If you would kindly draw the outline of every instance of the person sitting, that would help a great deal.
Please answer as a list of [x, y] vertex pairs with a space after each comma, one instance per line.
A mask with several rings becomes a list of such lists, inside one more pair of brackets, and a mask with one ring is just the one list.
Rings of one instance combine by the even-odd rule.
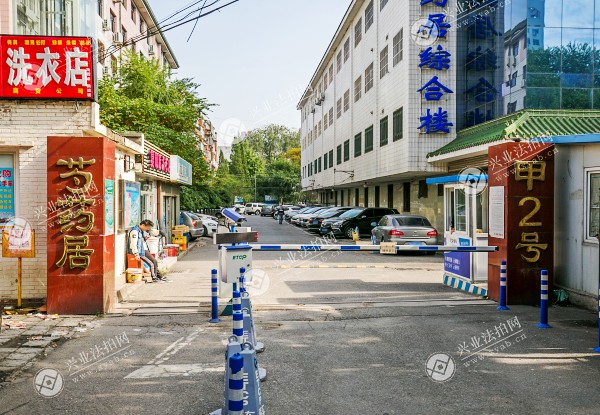
[[153, 282], [163, 281], [167, 279], [160, 272], [158, 268], [158, 263], [146, 247], [145, 241], [147, 238], [146, 232], [150, 230], [154, 225], [152, 221], [148, 220], [143, 220], [130, 231], [129, 236], [129, 242], [127, 247], [128, 253], [135, 256], [136, 260], [140, 260], [147, 264], [150, 269], [151, 276]]

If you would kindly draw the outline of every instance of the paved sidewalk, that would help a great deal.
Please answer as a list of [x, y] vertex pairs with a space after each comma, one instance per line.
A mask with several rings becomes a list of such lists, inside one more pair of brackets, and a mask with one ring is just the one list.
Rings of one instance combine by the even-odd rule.
[[49, 351], [66, 339], [76, 338], [81, 334], [99, 326], [99, 322], [96, 316], [67, 316], [35, 314], [27, 315], [2, 315], [2, 328], [0, 332], [0, 385], [21, 371], [31, 366], [37, 358], [45, 357]]

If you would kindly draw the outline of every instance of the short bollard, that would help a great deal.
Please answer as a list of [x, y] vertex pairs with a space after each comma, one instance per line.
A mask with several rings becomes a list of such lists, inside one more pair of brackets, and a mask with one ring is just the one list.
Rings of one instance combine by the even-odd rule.
[[240, 287], [239, 291], [242, 293], [247, 291], [246, 288], [245, 284], [246, 282], [245, 276], [246, 270], [244, 267], [241, 267], [240, 270], [240, 278], [239, 276]]
[[507, 307], [507, 262], [504, 260], [501, 261], [500, 272], [500, 303], [496, 310], [509, 310], [509, 307]]
[[548, 287], [548, 271], [544, 269], [541, 272], [541, 279], [540, 302], [540, 323], [536, 325], [539, 328], [551, 328], [551, 325], [548, 324]]
[[243, 415], [244, 403], [244, 357], [239, 352], [227, 357], [225, 371], [225, 400], [222, 408], [210, 413], [210, 415]]
[[238, 341], [240, 344], [244, 342], [243, 318], [243, 313], [240, 311], [234, 311], [233, 314], [233, 335], [237, 337]]
[[211, 308], [211, 319], [208, 321], [211, 323], [219, 323], [220, 321], [218, 314], [218, 283], [217, 270], [214, 268], [211, 272], [211, 289], [212, 293]]

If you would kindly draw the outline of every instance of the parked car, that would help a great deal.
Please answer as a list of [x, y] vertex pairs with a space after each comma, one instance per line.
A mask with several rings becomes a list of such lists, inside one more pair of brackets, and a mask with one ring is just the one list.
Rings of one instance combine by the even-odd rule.
[[[395, 242], [399, 245], [437, 245], [438, 232], [431, 224], [428, 219], [422, 216], [401, 214], [399, 215], [387, 215], [382, 218], [372, 232], [378, 242]], [[429, 254], [436, 254], [432, 250]]]
[[273, 216], [274, 212], [277, 207], [277, 205], [275, 204], [264, 204], [260, 213], [261, 216]]
[[372, 222], [378, 223], [383, 216], [391, 214], [398, 214], [398, 210], [387, 208], [370, 208], [362, 207], [360, 208], [356, 208], [346, 211], [335, 220], [330, 222], [331, 226], [330, 231], [334, 236], [338, 236], [351, 238], [354, 229], [358, 227], [359, 235], [371, 235], [371, 231], [373, 227]]
[[190, 238], [192, 241], [198, 238], [203, 236], [205, 231], [204, 226], [201, 219], [193, 213], [189, 212], [182, 211], [180, 214], [180, 224], [188, 226], [190, 231]]
[[340, 216], [345, 212], [354, 208], [350, 207], [335, 207], [317, 214], [314, 214], [310, 216], [306, 226], [307, 229], [312, 232], [319, 232], [322, 224], [325, 219], [331, 219], [336, 218]]
[[194, 215], [200, 218], [203, 224], [204, 232], [204, 236], [211, 236], [218, 231], [218, 222], [219, 222], [217, 218], [213, 216], [203, 214], [195, 213]]
[[235, 205], [234, 203], [233, 209], [234, 209], [239, 213], [243, 215], [244, 213], [245, 215], [245, 206], [244, 204], [236, 203]]
[[250, 215], [256, 214], [260, 214], [262, 210], [263, 206], [263, 203], [249, 203], [245, 205], [245, 214]]
[[296, 215], [302, 208], [299, 206], [291, 206], [286, 212], [285, 210], [284, 219], [288, 222], [289, 222], [292, 216]]
[[287, 215], [286, 220], [290, 223], [292, 223], [293, 218], [297, 215], [305, 213], [310, 209], [314, 208], [312, 206], [310, 207], [304, 207], [296, 211], [288, 211], [289, 214]]
[[303, 213], [296, 215], [292, 217], [291, 223], [296, 225], [298, 226], [302, 226], [302, 223], [312, 214], [320, 212], [328, 209], [331, 207], [324, 207], [320, 206], [322, 207], [313, 207]]
[[[294, 206], [295, 205], [285, 204], [283, 206], [282, 204], [284, 211], [284, 215], [290, 208]], [[277, 219], [277, 209], [279, 205], [275, 205], [273, 213], [273, 218], [276, 219]]]

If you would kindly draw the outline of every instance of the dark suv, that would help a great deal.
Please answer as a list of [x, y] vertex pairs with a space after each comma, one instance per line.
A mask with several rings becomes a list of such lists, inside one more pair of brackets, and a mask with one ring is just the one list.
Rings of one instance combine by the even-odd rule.
[[391, 214], [398, 214], [397, 209], [385, 208], [368, 208], [362, 207], [352, 209], [345, 212], [337, 218], [328, 220], [330, 228], [329, 233], [333, 233], [333, 235], [351, 238], [353, 230], [358, 226], [359, 235], [371, 235], [371, 231], [373, 228], [372, 222], [378, 223], [383, 216]]

